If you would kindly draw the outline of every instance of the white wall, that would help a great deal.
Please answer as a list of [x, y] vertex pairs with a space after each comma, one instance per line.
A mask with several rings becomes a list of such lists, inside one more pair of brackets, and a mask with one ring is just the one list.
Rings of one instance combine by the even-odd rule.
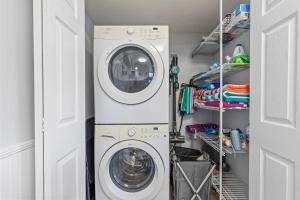
[[[179, 84], [184, 83], [189, 83], [190, 78], [194, 75], [200, 72], [207, 71], [208, 69], [208, 60], [211, 58], [207, 56], [198, 56], [194, 58], [191, 57], [191, 53], [201, 39], [204, 34], [198, 33], [170, 33], [170, 54], [178, 54], [178, 64], [180, 68], [179, 79]], [[191, 142], [189, 135], [185, 131], [185, 126], [189, 124], [202, 123], [207, 123], [211, 122], [212, 116], [211, 111], [200, 110], [195, 113], [184, 117], [181, 134], [186, 135], [186, 143], [182, 146], [197, 148], [200, 141]], [[179, 129], [180, 121], [180, 115], [178, 112], [177, 117], [177, 124]], [[171, 126], [172, 114], [171, 116], [172, 109], [170, 106], [170, 124]], [[178, 97], [178, 91], [177, 94]]]
[[34, 195], [34, 121], [33, 66], [33, 27], [32, 0], [9, 0], [9, 1], [0, 1], [0, 62], [0, 133], [0, 199], [33, 199]]
[[86, 85], [86, 119], [88, 119], [92, 117], [94, 117], [94, 91], [93, 72], [93, 43], [94, 25], [93, 21], [86, 15], [85, 20], [85, 32], [86, 30], [85, 39], [85, 48], [86, 46], [85, 55], [85, 61], [86, 65], [85, 69], [86, 69], [85, 73]]

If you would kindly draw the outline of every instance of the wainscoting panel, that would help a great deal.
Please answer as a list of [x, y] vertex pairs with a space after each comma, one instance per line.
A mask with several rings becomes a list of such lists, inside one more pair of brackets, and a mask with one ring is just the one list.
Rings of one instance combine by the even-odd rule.
[[34, 191], [35, 186], [34, 183], [34, 140], [30, 140], [25, 142], [11, 146], [0, 151], [0, 199], [7, 200], [30, 200], [34, 199], [35, 192]]

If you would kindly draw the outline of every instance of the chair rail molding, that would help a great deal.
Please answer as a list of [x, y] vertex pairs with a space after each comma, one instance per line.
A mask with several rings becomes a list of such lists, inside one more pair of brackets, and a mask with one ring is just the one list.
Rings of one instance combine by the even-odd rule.
[[34, 140], [32, 139], [30, 140], [26, 140], [28, 141], [18, 143], [14, 145], [12, 145], [3, 149], [0, 149], [0, 160], [1, 160], [14, 155], [21, 152], [29, 149], [33, 149], [34, 147]]

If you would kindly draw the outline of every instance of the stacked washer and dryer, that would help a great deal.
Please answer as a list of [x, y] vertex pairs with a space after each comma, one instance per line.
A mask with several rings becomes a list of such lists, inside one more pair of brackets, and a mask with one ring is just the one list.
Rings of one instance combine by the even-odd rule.
[[96, 26], [94, 34], [94, 74], [95, 102], [95, 165], [96, 187], [96, 200], [164, 200], [169, 199], [169, 95], [169, 32], [167, 26]]

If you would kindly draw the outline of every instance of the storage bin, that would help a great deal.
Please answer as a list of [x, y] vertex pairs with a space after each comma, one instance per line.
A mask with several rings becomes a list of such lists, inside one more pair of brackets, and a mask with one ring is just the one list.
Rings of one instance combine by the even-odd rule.
[[[209, 173], [212, 168], [211, 162], [207, 161], [184, 161], [178, 163], [185, 173], [187, 177], [196, 190], [201, 184]], [[180, 171], [178, 166], [175, 166], [173, 172], [173, 180], [174, 196], [174, 200], [189, 200], [193, 197], [194, 193], [184, 176]], [[203, 200], [209, 200], [210, 198], [211, 178], [211, 174], [209, 178], [208, 178], [198, 194]]]

